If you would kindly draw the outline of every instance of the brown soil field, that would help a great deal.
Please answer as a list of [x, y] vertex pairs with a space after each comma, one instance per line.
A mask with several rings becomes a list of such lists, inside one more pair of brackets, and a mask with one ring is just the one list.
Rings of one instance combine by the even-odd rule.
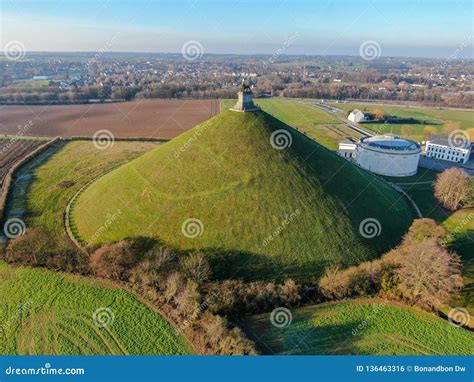
[[92, 137], [96, 131], [103, 129], [110, 130], [115, 138], [155, 138], [170, 139], [219, 113], [219, 100], [144, 100], [120, 103], [72, 105], [20, 106], [0, 106], [0, 134], [16, 135], [20, 129], [24, 130], [23, 135], [43, 137]]
[[19, 161], [26, 155], [45, 143], [45, 141], [41, 140], [31, 140], [0, 140], [0, 194], [3, 187], [3, 184], [10, 168]]

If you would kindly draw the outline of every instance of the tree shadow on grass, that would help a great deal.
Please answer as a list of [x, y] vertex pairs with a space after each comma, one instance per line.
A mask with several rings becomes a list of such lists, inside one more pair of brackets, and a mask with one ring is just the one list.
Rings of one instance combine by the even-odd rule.
[[[261, 322], [242, 323], [241, 328], [250, 339], [254, 341], [257, 349], [261, 354], [268, 355], [278, 354], [285, 355], [320, 355], [343, 354], [357, 354], [357, 347], [358, 335], [353, 334], [359, 323], [355, 322], [337, 325], [312, 326], [311, 317], [304, 316], [296, 318], [287, 326], [283, 328], [278, 328], [272, 325], [269, 314], [258, 316]], [[253, 316], [250, 320], [254, 320]]]
[[302, 282], [313, 282], [317, 281], [328, 264], [322, 261], [318, 261], [299, 263], [296, 261], [292, 263], [279, 259], [251, 252], [238, 250], [226, 250], [215, 248], [207, 248], [198, 250], [207, 255], [213, 270], [215, 280], [236, 279], [241, 279], [245, 281], [266, 280], [274, 282], [282, 282], [290, 278]]

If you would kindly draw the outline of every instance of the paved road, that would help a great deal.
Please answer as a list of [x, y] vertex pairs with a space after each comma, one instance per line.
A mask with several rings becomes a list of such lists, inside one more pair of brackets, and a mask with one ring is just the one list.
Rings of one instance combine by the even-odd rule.
[[374, 134], [348, 121], [345, 117], [340, 115], [340, 114], [344, 115], [344, 112], [342, 110], [332, 106], [320, 103], [314, 102], [304, 102], [304, 103], [321, 110], [341, 121], [343, 125], [361, 134], [365, 137], [369, 137], [374, 136]]

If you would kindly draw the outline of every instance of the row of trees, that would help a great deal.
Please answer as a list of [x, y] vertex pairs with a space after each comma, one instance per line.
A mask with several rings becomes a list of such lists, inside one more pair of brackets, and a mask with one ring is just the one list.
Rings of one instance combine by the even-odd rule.
[[332, 266], [326, 269], [325, 274], [320, 281], [319, 285], [323, 294], [330, 299], [335, 299], [365, 295], [381, 294], [391, 298], [397, 298], [409, 303], [418, 305], [426, 309], [434, 310], [439, 309], [448, 304], [452, 296], [463, 287], [463, 280], [461, 274], [461, 262], [459, 256], [448, 251], [442, 244], [442, 239], [446, 234], [446, 230], [431, 219], [419, 219], [414, 221], [403, 241], [399, 246], [386, 254], [379, 260], [368, 262], [342, 270], [337, 267]]
[[66, 239], [57, 240], [41, 229], [30, 229], [24, 235], [10, 241], [3, 256], [4, 260], [12, 264], [47, 268], [58, 271], [64, 271], [105, 278], [132, 287], [153, 301], [203, 353], [218, 354], [256, 354], [253, 343], [247, 339], [239, 329], [230, 325], [224, 316], [267, 311], [279, 306], [289, 306], [298, 304], [302, 299], [299, 286], [290, 279], [282, 284], [259, 282], [245, 283], [239, 280], [231, 280], [220, 282], [211, 282], [212, 270], [206, 256], [199, 252], [181, 252], [148, 238], [136, 238], [105, 245], [89, 253], [79, 250]]

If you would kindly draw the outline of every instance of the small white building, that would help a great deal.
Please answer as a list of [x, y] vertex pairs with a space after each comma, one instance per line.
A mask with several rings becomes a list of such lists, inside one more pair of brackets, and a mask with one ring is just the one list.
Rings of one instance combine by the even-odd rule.
[[354, 109], [348, 116], [348, 120], [356, 123], [367, 120], [366, 119], [366, 117], [364, 113], [357, 109]]
[[344, 158], [351, 161], [355, 161], [355, 157], [357, 145], [357, 142], [349, 138], [348, 138], [339, 143], [339, 147], [338, 154]]
[[443, 137], [434, 137], [426, 142], [426, 155], [427, 157], [439, 159], [459, 163], [466, 163], [469, 159], [471, 154], [472, 146], [471, 142], [467, 140], [462, 140], [458, 142], [454, 139], [451, 141], [450, 139]]

